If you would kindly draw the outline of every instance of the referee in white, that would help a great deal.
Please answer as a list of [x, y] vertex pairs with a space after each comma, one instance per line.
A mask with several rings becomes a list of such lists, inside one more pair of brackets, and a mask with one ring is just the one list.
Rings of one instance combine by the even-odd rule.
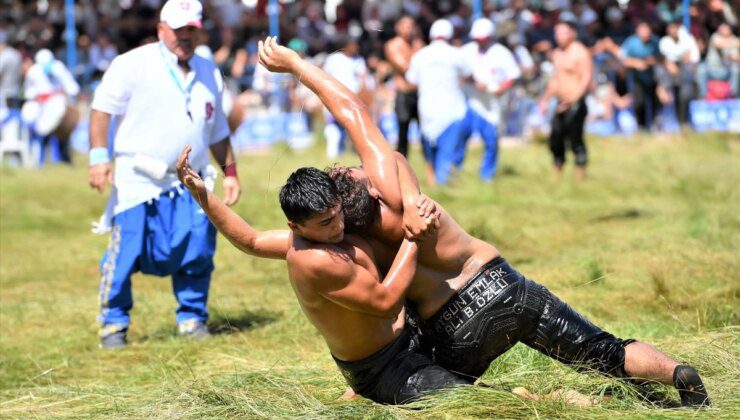
[[[202, 6], [198, 0], [168, 0], [163, 7], [157, 28], [159, 41], [135, 49], [116, 58], [106, 72], [93, 100], [90, 121], [90, 158], [89, 185], [103, 193], [106, 182], [113, 184], [108, 209], [112, 230], [108, 248], [101, 262], [100, 302], [101, 348], [124, 347], [130, 320], [129, 313], [132, 307], [131, 275], [136, 272], [171, 277], [177, 304], [176, 317], [179, 335], [204, 337], [209, 334], [206, 325], [208, 314], [206, 307], [215, 250], [216, 230], [186, 189], [178, 181], [174, 166], [184, 145], [192, 146], [191, 165], [206, 178], [218, 175], [209, 164], [208, 149], [224, 171], [223, 188], [227, 205], [234, 205], [241, 194], [229, 137], [229, 128], [221, 104], [223, 81], [220, 73], [212, 62], [194, 54], [197, 31], [201, 28]], [[112, 116], [117, 116], [113, 148], [109, 148], [108, 136]]]
[[465, 83], [465, 91], [468, 98], [468, 112], [466, 116], [462, 138], [463, 142], [458, 149], [457, 166], [461, 166], [464, 159], [467, 141], [475, 131], [479, 134], [485, 146], [485, 150], [479, 174], [482, 180], [491, 181], [497, 171], [499, 130], [503, 111], [503, 97], [519, 78], [521, 74], [518, 63], [510, 50], [494, 40], [495, 26], [489, 18], [480, 18], [473, 22], [470, 33], [471, 41], [462, 48], [463, 54], [470, 64], [473, 74], [473, 83]]

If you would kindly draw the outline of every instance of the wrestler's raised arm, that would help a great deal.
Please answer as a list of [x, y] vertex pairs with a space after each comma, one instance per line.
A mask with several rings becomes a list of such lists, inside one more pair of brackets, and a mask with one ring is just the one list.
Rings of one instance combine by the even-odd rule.
[[290, 230], [259, 231], [254, 229], [243, 219], [227, 206], [214, 194], [207, 190], [203, 181], [197, 173], [190, 167], [188, 157], [191, 147], [187, 145], [183, 150], [177, 162], [177, 171], [179, 179], [188, 189], [214, 225], [235, 247], [248, 254], [264, 258], [285, 259], [290, 246]]
[[403, 227], [406, 238], [411, 239], [423, 239], [434, 233], [440, 227], [439, 220], [440, 214], [435, 202], [424, 195], [420, 191], [418, 179], [404, 155], [395, 151], [394, 154], [398, 169], [399, 183], [403, 200]]
[[401, 212], [403, 207], [398, 178], [397, 166], [392, 150], [361, 100], [352, 92], [335, 79], [317, 67], [304, 60], [295, 52], [278, 44], [274, 37], [268, 37], [264, 42], [260, 41], [258, 45], [260, 62], [264, 67], [273, 72], [290, 73], [318, 96], [322, 102], [341, 125], [347, 129], [350, 138], [358, 153], [364, 168], [373, 186], [377, 189], [385, 203], [393, 210]]

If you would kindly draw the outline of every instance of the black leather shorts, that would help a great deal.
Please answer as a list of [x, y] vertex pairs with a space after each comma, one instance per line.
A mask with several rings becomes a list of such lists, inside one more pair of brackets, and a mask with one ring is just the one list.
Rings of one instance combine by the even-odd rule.
[[485, 372], [492, 361], [519, 341], [561, 362], [583, 370], [595, 370], [615, 376], [624, 376], [624, 347], [635, 340], [621, 340], [595, 326], [542, 286], [525, 278], [508, 264], [502, 257], [497, 257], [486, 265], [431, 318], [419, 323], [424, 351], [436, 363], [461, 377], [473, 382]]
[[403, 404], [414, 400], [434, 390], [469, 384], [464, 380], [459, 378], [445, 369], [435, 364], [428, 357], [418, 353], [419, 344], [418, 338], [407, 329], [402, 332], [396, 339], [374, 354], [364, 359], [358, 361], [348, 362], [334, 358], [347, 382], [356, 393], [381, 404]]

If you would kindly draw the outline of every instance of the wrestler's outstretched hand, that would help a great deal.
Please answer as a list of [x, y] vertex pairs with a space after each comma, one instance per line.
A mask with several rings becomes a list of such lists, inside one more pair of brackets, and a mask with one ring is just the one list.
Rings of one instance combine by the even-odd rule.
[[176, 165], [178, 177], [182, 183], [186, 186], [198, 203], [202, 207], [207, 198], [207, 190], [204, 182], [200, 176], [189, 166], [189, 154], [192, 149], [189, 145], [186, 145], [180, 155]]
[[258, 50], [259, 62], [267, 69], [272, 72], [283, 73], [288, 73], [293, 71], [301, 60], [300, 56], [294, 51], [278, 44], [277, 37], [269, 37], [264, 41], [258, 41]]

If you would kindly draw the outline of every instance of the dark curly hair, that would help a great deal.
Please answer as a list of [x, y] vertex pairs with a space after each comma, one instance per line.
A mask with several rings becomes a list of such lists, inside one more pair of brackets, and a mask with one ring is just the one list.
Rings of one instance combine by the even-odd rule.
[[377, 212], [379, 205], [378, 200], [374, 198], [369, 194], [367, 181], [354, 178], [350, 173], [351, 168], [336, 165], [325, 169], [325, 170], [334, 182], [341, 198], [346, 233], [363, 233], [367, 231], [374, 222], [377, 216]]
[[288, 220], [301, 224], [314, 215], [328, 211], [341, 202], [340, 194], [334, 182], [327, 173], [316, 168], [308, 167], [303, 167], [292, 173], [280, 191], [279, 196], [281, 207]]

